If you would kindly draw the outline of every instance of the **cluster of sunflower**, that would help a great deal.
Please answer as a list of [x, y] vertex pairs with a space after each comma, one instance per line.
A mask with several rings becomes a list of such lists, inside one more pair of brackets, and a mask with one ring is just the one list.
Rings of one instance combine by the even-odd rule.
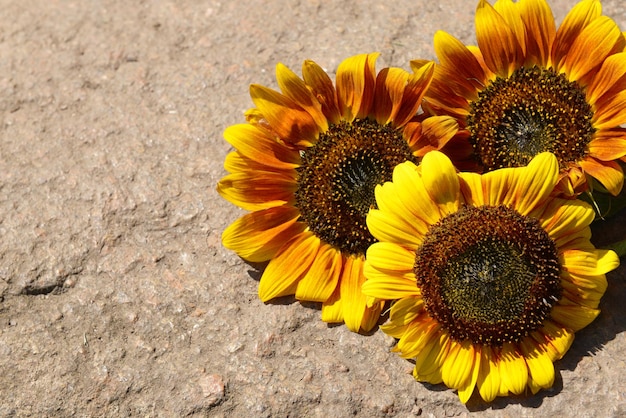
[[228, 127], [223, 136], [236, 150], [225, 159], [226, 176], [217, 184], [221, 197], [250, 212], [234, 222], [223, 232], [223, 244], [250, 262], [268, 262], [259, 283], [261, 301], [294, 294], [297, 300], [320, 302], [323, 322], [343, 322], [353, 332], [367, 332], [377, 326], [398, 341], [393, 350], [415, 362], [415, 379], [454, 388], [464, 404], [476, 390], [484, 400], [548, 388], [555, 380], [554, 363], [568, 351], [576, 332], [591, 323], [599, 313], [598, 304], [607, 287], [605, 274], [620, 265], [616, 252], [595, 248], [590, 242], [590, 225], [596, 216], [593, 206], [579, 198], [597, 190], [616, 197], [623, 187], [626, 140], [626, 36], [612, 19], [602, 15], [599, 0], [584, 0], [573, 7], [557, 30], [551, 10], [545, 0], [499, 0], [493, 5], [480, 0], [476, 12], [477, 47], [467, 46], [447, 33], [437, 31], [433, 41], [438, 63], [420, 59], [410, 62], [411, 72], [398, 68], [375, 69], [376, 54], [357, 55], [343, 61], [336, 70], [336, 83], [313, 61], [304, 61], [301, 77], [279, 63], [276, 73], [280, 92], [256, 84], [249, 87], [255, 107], [246, 112], [247, 123]]

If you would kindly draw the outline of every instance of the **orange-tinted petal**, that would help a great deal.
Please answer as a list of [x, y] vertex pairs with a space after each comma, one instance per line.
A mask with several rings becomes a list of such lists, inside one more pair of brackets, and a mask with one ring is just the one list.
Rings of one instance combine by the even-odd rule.
[[327, 130], [329, 125], [325, 115], [323, 114], [321, 104], [302, 79], [301, 79], [287, 67], [279, 63], [276, 69], [276, 76], [278, 84], [284, 95], [292, 100], [309, 113], [315, 122], [319, 130], [323, 132]]
[[626, 134], [624, 138], [598, 138], [591, 141], [588, 146], [589, 154], [596, 159], [602, 161], [609, 161], [618, 159], [625, 155], [626, 155]]
[[489, 69], [494, 73], [504, 78], [508, 78], [514, 69], [519, 67], [523, 61], [523, 54], [515, 33], [513, 31], [502, 16], [485, 0], [480, 0], [476, 10], [476, 16], [475, 21], [477, 42], [486, 64]]
[[520, 9], [521, 17], [526, 28], [527, 37], [526, 42], [526, 57], [525, 66], [534, 65], [547, 66], [549, 62], [551, 49], [556, 34], [555, 21], [550, 7], [545, 0], [526, 0], [516, 3]]
[[403, 95], [401, 105], [397, 112], [393, 118], [393, 122], [394, 126], [399, 127], [404, 126], [412, 118], [416, 115], [422, 102], [423, 97], [428, 88], [431, 83], [434, 73], [435, 64], [429, 61], [425, 63], [418, 68], [413, 69], [414, 73], [409, 76]]
[[579, 80], [592, 70], [600, 66], [605, 59], [612, 53], [617, 52], [616, 46], [623, 38], [621, 32], [615, 22], [606, 16], [602, 16], [592, 21], [583, 30], [570, 46], [567, 54], [561, 67], [566, 73], [570, 81], [575, 81]]
[[299, 164], [300, 160], [298, 153], [287, 148], [268, 136], [265, 132], [253, 125], [247, 124], [239, 124], [228, 127], [224, 132], [224, 138], [228, 142], [242, 155], [252, 160], [271, 167], [286, 169], [294, 168]]
[[577, 3], [566, 16], [557, 31], [551, 53], [553, 65], [560, 69], [561, 62], [568, 53], [575, 40], [586, 26], [591, 22], [601, 16], [601, 5], [599, 0], [584, 0]]
[[258, 291], [260, 299], [265, 302], [277, 297], [294, 294], [299, 280], [306, 274], [319, 250], [320, 244], [320, 240], [311, 231], [305, 231], [294, 237], [285, 244], [268, 264], [261, 278]]
[[404, 89], [407, 83], [409, 73], [402, 69], [398, 68], [385, 68], [378, 73], [376, 81], [375, 95], [376, 99], [373, 104], [373, 113], [374, 117], [379, 124], [385, 125], [394, 120], [394, 119], [402, 104]]
[[295, 296], [298, 300], [317, 302], [323, 302], [330, 298], [338, 284], [342, 269], [342, 253], [329, 245], [322, 244], [319, 250], [309, 268], [304, 275], [299, 281], [296, 289]]
[[620, 91], [612, 95], [608, 95], [596, 104], [597, 106], [595, 110], [596, 120], [592, 125], [598, 130], [614, 128], [625, 123], [626, 123], [626, 78], [622, 84], [623, 89]]
[[593, 105], [609, 92], [613, 91], [617, 85], [620, 92], [624, 89], [626, 70], [626, 53], [622, 52], [609, 56], [603, 62], [601, 67], [588, 86], [586, 90], [587, 101]]
[[585, 172], [599, 181], [609, 192], [615, 196], [619, 194], [623, 187], [624, 179], [624, 174], [622, 169], [618, 163], [614, 161], [606, 161], [602, 162], [590, 157], [578, 162]]
[[421, 129], [412, 136], [409, 140], [409, 146], [417, 152], [413, 153], [418, 157], [422, 157], [427, 153], [434, 150], [440, 150], [455, 136], [459, 129], [457, 121], [453, 118], [448, 116], [432, 116], [424, 120], [421, 125]]
[[[434, 38], [434, 48], [441, 65], [436, 67], [435, 74], [440, 73], [440, 75], [435, 77], [443, 81], [444, 87], [449, 82], [455, 83], [455, 89], [457, 94], [468, 99], [472, 99], [476, 97], [476, 90], [487, 84], [487, 79], [484, 70], [474, 55], [462, 42], [451, 35], [442, 31], [436, 31]], [[446, 97], [439, 94], [428, 93], [428, 97]], [[448, 72], [453, 72], [455, 76], [450, 78], [442, 74]]]
[[234, 251], [241, 257], [252, 262], [260, 262], [268, 260], [273, 257], [282, 245], [294, 236], [303, 231], [306, 225], [298, 222], [299, 212], [296, 208], [289, 206], [280, 206], [247, 214], [240, 218], [225, 229], [222, 235], [222, 242], [225, 247]]
[[334, 124], [338, 123], [340, 119], [340, 114], [338, 106], [336, 91], [331, 79], [321, 67], [311, 60], [306, 60], [303, 64], [302, 72], [305, 83], [311, 88], [314, 95], [321, 104], [323, 113], [330, 122]]
[[255, 177], [252, 172], [238, 172], [224, 176], [218, 184], [217, 189], [221, 196], [225, 199], [238, 206], [248, 210], [258, 210], [281, 205], [292, 202], [294, 198], [293, 195], [296, 189], [296, 184], [294, 179], [290, 176], [279, 173], [266, 172], [256, 173]]
[[338, 103], [342, 118], [350, 122], [357, 118], [364, 118], [369, 115], [374, 96], [375, 82], [376, 77], [375, 68], [375, 62], [379, 54], [375, 53], [372, 54], [363, 54], [352, 57], [345, 60], [338, 66], [336, 77]]
[[254, 103], [269, 123], [273, 131], [282, 139], [297, 146], [311, 146], [315, 141], [319, 130], [312, 116], [293, 101], [287, 97], [275, 91], [263, 86], [254, 84], [250, 86], [250, 94]]
[[499, 15], [503, 18], [515, 37], [520, 48], [521, 55], [526, 56], [526, 29], [520, 13], [520, 3], [515, 3], [510, 0], [499, 0], [494, 3], [493, 7]]

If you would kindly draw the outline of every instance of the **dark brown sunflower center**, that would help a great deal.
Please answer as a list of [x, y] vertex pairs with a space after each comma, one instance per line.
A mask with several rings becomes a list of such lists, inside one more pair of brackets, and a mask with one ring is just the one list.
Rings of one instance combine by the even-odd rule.
[[369, 209], [375, 206], [374, 192], [375, 186], [391, 180], [394, 166], [402, 162], [415, 159], [401, 131], [388, 125], [382, 126], [372, 120], [366, 119], [331, 126], [328, 131], [322, 134], [316, 144], [302, 152], [302, 164], [299, 169], [298, 188], [295, 194], [297, 207], [311, 230], [323, 241], [348, 254], [364, 254], [367, 249], [375, 240], [367, 229], [365, 219]]
[[540, 326], [549, 315], [552, 307], [561, 296], [560, 275], [560, 265], [555, 244], [536, 219], [522, 216], [514, 210], [503, 206], [467, 206], [441, 220], [430, 228], [421, 247], [416, 252], [414, 270], [428, 313], [448, 331], [453, 339], [460, 341], [468, 339], [477, 344], [500, 345], [505, 342], [518, 341]]
[[477, 100], [471, 103], [470, 113], [467, 120], [473, 146], [479, 158], [487, 171], [504, 167], [513, 167], [526, 165], [537, 153], [547, 151], [554, 153], [562, 166], [579, 159], [587, 154], [587, 146], [595, 131], [592, 124], [593, 112], [586, 100], [585, 93], [577, 83], [568, 81], [563, 74], [558, 74], [551, 69], [534, 66], [530, 68], [519, 68], [509, 78], [505, 79], [499, 77], [480, 92]]

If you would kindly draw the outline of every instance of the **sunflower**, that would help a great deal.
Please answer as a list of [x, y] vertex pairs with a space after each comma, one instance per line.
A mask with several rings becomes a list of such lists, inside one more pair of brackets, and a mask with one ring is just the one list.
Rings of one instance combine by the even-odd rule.
[[247, 112], [248, 123], [228, 127], [223, 136], [237, 150], [226, 156], [225, 167], [229, 173], [218, 183], [218, 191], [225, 199], [251, 212], [238, 219], [225, 230], [222, 237], [223, 245], [250, 262], [269, 261], [260, 279], [259, 294], [262, 301], [293, 294], [299, 301], [322, 302], [322, 319], [327, 322], [344, 322], [351, 331], [370, 331], [379, 319], [381, 304], [368, 305], [362, 292], [364, 254], [369, 245], [375, 241], [367, 229], [365, 217], [374, 203], [374, 187], [390, 179], [395, 165], [408, 160], [416, 162], [427, 151], [444, 147], [457, 134], [458, 126], [454, 119], [446, 116], [418, 120], [416, 116], [424, 93], [432, 78], [434, 63], [425, 64], [412, 74], [399, 68], [386, 68], [376, 73], [375, 64], [378, 54], [363, 54], [346, 59], [338, 66], [335, 86], [327, 74], [313, 61], [303, 62], [302, 79], [282, 64], [277, 65], [277, 79], [281, 92], [258, 85], [251, 85], [251, 97], [256, 107]]
[[619, 160], [626, 161], [626, 132], [620, 125], [626, 123], [626, 37], [612, 19], [602, 15], [600, 0], [583, 0], [571, 10], [557, 30], [551, 10], [545, 0], [499, 0], [492, 6], [486, 1], [480, 0], [476, 12], [476, 35], [478, 47], [466, 46], [449, 34], [439, 31], [434, 37], [434, 45], [439, 61], [431, 87], [425, 97], [425, 109], [440, 115], [444, 114], [454, 116], [463, 128], [468, 129], [477, 160], [484, 171], [505, 167], [515, 167], [527, 164], [533, 156], [548, 150], [557, 156], [561, 171], [560, 192], [573, 195], [589, 188], [588, 176], [594, 178], [614, 196], [623, 188], [624, 176]]
[[368, 249], [364, 273], [367, 279], [362, 289], [371, 304], [393, 299], [388, 323], [380, 329], [399, 340], [393, 350], [405, 358], [415, 358], [414, 375], [416, 379], [457, 389], [461, 401], [466, 403], [476, 388], [484, 400], [551, 387], [555, 376], [553, 362], [561, 358], [569, 348], [576, 332], [590, 323], [599, 313], [598, 304], [607, 286], [605, 274], [618, 266], [620, 260], [613, 251], [595, 249], [589, 240], [594, 211], [588, 204], [578, 200], [555, 197], [553, 191], [558, 181], [558, 161], [552, 153], [540, 153], [525, 167], [499, 169], [482, 175], [475, 173], [457, 173], [449, 158], [434, 150], [424, 157], [419, 168], [411, 162], [401, 164], [394, 169], [393, 180], [375, 189], [377, 208], [368, 212], [367, 223], [377, 242]]

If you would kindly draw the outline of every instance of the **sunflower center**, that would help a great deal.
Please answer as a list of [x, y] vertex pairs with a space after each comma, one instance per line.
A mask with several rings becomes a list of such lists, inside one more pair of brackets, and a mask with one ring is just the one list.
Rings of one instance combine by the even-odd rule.
[[531, 68], [520, 67], [507, 80], [499, 77], [479, 93], [478, 99], [471, 103], [470, 110], [467, 120], [473, 146], [479, 158], [487, 171], [505, 167], [525, 166], [537, 154], [548, 150], [556, 155], [562, 167], [585, 156], [588, 150], [587, 146], [596, 130], [592, 124], [593, 112], [586, 100], [585, 93], [577, 83], [568, 81], [565, 76], [547, 68], [535, 66]]
[[518, 341], [540, 326], [549, 315], [553, 305], [561, 297], [560, 276], [560, 265], [555, 244], [536, 219], [522, 216], [514, 210], [504, 206], [466, 206], [446, 217], [430, 228], [416, 254], [414, 270], [428, 313], [448, 331], [453, 339], [460, 341], [468, 339], [477, 344], [501, 345], [506, 342]]
[[302, 163], [298, 172], [298, 187], [295, 194], [297, 207], [311, 230], [323, 241], [348, 254], [364, 254], [367, 249], [375, 240], [368, 230], [365, 221], [369, 209], [375, 206], [374, 190], [376, 185], [391, 180], [394, 167], [398, 164], [407, 160], [416, 161], [400, 129], [395, 129], [389, 125], [382, 126], [372, 120], [364, 119], [332, 125], [327, 132], [323, 133], [315, 145], [301, 152]]

